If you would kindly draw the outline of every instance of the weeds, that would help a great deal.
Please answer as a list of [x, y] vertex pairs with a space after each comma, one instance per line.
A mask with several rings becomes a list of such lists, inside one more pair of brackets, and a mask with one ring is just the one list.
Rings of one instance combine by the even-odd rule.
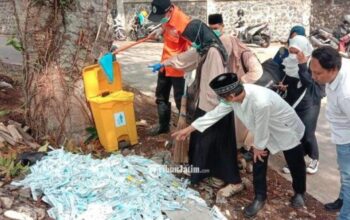
[[86, 132], [87, 132], [89, 136], [88, 137], [85, 141], [84, 144], [87, 144], [94, 141], [98, 140], [98, 136], [97, 131], [95, 127], [88, 127], [87, 129], [86, 127]]
[[0, 179], [3, 178], [6, 180], [10, 180], [15, 177], [19, 176], [28, 172], [29, 168], [28, 166], [25, 166], [20, 163], [22, 162], [16, 162], [16, 158], [14, 157], [10, 157], [8, 158], [4, 157], [0, 157]]

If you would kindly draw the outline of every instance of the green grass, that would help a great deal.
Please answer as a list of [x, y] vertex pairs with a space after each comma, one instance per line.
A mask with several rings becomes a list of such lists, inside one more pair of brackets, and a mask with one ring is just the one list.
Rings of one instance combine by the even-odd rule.
[[10, 157], [8, 158], [4, 157], [0, 157], [0, 177], [5, 179], [6, 180], [10, 180], [15, 177], [19, 176], [28, 172], [29, 168], [28, 166], [23, 166], [20, 162], [16, 163], [16, 158], [14, 157]]

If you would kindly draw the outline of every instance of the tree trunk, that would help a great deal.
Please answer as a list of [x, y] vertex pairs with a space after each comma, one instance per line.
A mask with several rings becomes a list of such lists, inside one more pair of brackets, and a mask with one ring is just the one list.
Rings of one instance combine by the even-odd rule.
[[19, 34], [24, 49], [23, 54], [25, 106], [26, 110], [26, 121], [38, 137], [50, 138], [58, 145], [67, 140], [73, 139], [79, 143], [83, 141], [86, 127], [91, 126], [92, 121], [90, 111], [86, 102], [82, 78], [82, 68], [96, 62], [97, 57], [108, 50], [112, 40], [107, 21], [107, 17], [110, 11], [111, 2], [107, 0], [13, 0], [16, 12]]

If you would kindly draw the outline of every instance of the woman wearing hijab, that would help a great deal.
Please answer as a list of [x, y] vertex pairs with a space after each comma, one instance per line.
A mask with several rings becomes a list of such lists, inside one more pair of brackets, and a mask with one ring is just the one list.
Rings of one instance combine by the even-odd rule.
[[[313, 50], [312, 46], [307, 38], [303, 36], [298, 35], [289, 40], [289, 53], [288, 57], [284, 58], [281, 65], [285, 74], [283, 81], [277, 86], [280, 94], [295, 110], [305, 126], [305, 133], [303, 138], [301, 141], [304, 148], [305, 154], [309, 156], [311, 160], [307, 168], [308, 173], [313, 174], [317, 172], [319, 163], [319, 155], [318, 146], [315, 134], [318, 116], [320, 111], [321, 100], [324, 96], [324, 87], [320, 85], [312, 79], [311, 74], [307, 66], [307, 62]], [[282, 170], [286, 173], [291, 173], [286, 165]]]
[[[297, 25], [291, 28], [288, 39], [288, 46], [290, 41], [290, 40], [294, 38], [294, 37], [299, 35], [300, 36], [306, 36], [305, 32], [305, 28], [301, 26]], [[289, 53], [288, 48], [284, 47], [281, 47], [277, 53], [274, 57], [273, 59], [277, 64], [281, 64], [284, 58], [288, 57]]]
[[[199, 20], [195, 19], [188, 24], [182, 35], [191, 42], [195, 50], [190, 50], [164, 61], [160, 64], [153, 65], [154, 70], [160, 66], [169, 66], [189, 72], [196, 69], [196, 76], [194, 81], [188, 89], [195, 93], [194, 97], [199, 97], [193, 101], [189, 98], [186, 100], [192, 101], [195, 107], [193, 121], [206, 113], [214, 109], [219, 102], [218, 95], [209, 87], [209, 82], [217, 76], [225, 72], [228, 60], [227, 52], [219, 38], [215, 34], [205, 23]], [[190, 137], [189, 156], [189, 162], [192, 166], [200, 169], [200, 173], [191, 173], [190, 179], [192, 184], [197, 184], [206, 177], [214, 177], [223, 181], [227, 185], [218, 192], [219, 196], [226, 197], [230, 196], [244, 189], [241, 180], [237, 163], [237, 150], [235, 137], [231, 134], [235, 132], [233, 121], [234, 119], [233, 114], [229, 114], [203, 133], [197, 132], [192, 133]], [[187, 107], [187, 111], [191, 110]]]

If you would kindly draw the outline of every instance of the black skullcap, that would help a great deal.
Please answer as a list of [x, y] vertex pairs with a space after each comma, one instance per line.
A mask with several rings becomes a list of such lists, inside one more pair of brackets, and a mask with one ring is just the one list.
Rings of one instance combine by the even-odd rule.
[[210, 25], [219, 24], [223, 24], [223, 19], [222, 14], [218, 14], [219, 13], [215, 14], [212, 14], [208, 16], [208, 24]]

